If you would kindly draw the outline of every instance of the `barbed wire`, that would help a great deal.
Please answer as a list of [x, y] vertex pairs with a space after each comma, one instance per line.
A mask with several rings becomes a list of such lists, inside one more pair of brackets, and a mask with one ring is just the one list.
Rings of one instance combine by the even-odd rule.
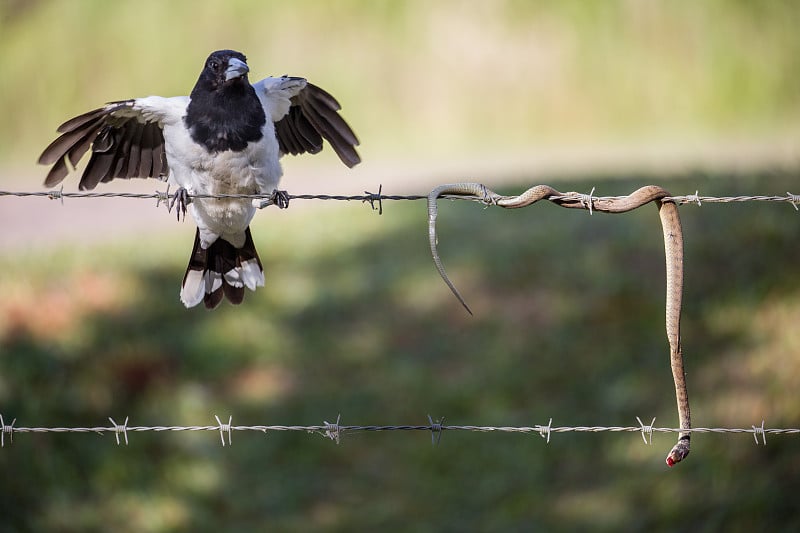
[[[61, 201], [65, 198], [119, 198], [156, 200], [157, 207], [163, 202], [167, 204], [172, 197], [169, 190], [149, 193], [114, 192], [64, 192], [63, 188], [46, 191], [18, 191], [0, 190], [0, 196], [23, 197], [44, 197]], [[697, 189], [694, 194], [665, 197], [662, 201], [674, 201], [677, 205], [711, 203], [775, 202], [791, 204], [796, 210], [800, 212], [800, 194], [794, 194], [787, 191], [785, 196], [779, 195], [701, 196]], [[377, 194], [365, 190], [364, 194], [350, 195], [316, 194], [286, 194], [285, 199], [290, 200], [357, 201], [369, 204], [382, 215], [382, 201], [405, 201], [426, 200], [428, 195], [413, 194], [409, 195], [384, 195], [380, 185]], [[263, 202], [261, 208], [273, 204], [274, 194], [189, 194], [187, 198], [238, 199], [259, 200]], [[624, 198], [620, 196], [595, 196], [593, 188], [590, 194], [572, 193], [551, 197], [550, 200], [574, 200], [578, 201], [611, 200]], [[443, 195], [441, 198], [463, 200], [482, 201], [478, 198], [453, 195]]]
[[[752, 434], [756, 443], [766, 444], [766, 434], [800, 434], [799, 428], [765, 428], [763, 419], [760, 426], [753, 425], [749, 428], [711, 428], [701, 427], [689, 429], [662, 427], [654, 427], [655, 419], [647, 426], [637, 416], [638, 426], [552, 426], [552, 418], [548, 425], [513, 426], [444, 425], [443, 418], [436, 422], [429, 416], [429, 425], [342, 425], [338, 417], [336, 423], [325, 422], [321, 425], [232, 425], [232, 416], [225, 424], [215, 415], [217, 425], [175, 426], [129, 426], [127, 416], [122, 426], [109, 417], [112, 426], [76, 427], [15, 427], [16, 419], [7, 425], [0, 414], [0, 446], [4, 446], [6, 435], [12, 443], [14, 433], [113, 433], [119, 445], [121, 436], [128, 445], [128, 432], [139, 432], [218, 431], [224, 447], [226, 434], [230, 445], [232, 431], [254, 431], [266, 433], [272, 431], [295, 431], [318, 434], [339, 442], [341, 434], [349, 432], [409, 431], [430, 431], [432, 442], [437, 445], [444, 431], [496, 432], [507, 433], [538, 434], [549, 443], [552, 433], [640, 432], [645, 443], [651, 443], [653, 433], [679, 433]], [[12, 191], [0, 190], [0, 196], [25, 197], [45, 197], [62, 201], [66, 198], [124, 198], [156, 200], [156, 207], [163, 202], [168, 206], [172, 197], [168, 190], [149, 193], [110, 192], [64, 192], [63, 189], [46, 191]], [[799, 212], [800, 196], [787, 191], [786, 196], [773, 195], [703, 196], [696, 190], [694, 194], [662, 198], [661, 201], [672, 201], [680, 205], [710, 203], [768, 202], [789, 203]], [[381, 185], [376, 193], [365, 191], [363, 195], [283, 194], [282, 200], [313, 200], [358, 201], [368, 203], [382, 214], [382, 201], [409, 200], [427, 200], [430, 195], [383, 195]], [[261, 208], [276, 203], [274, 194], [189, 194], [189, 198], [245, 199], [261, 201]], [[591, 215], [593, 201], [621, 199], [621, 196], [594, 196], [594, 187], [589, 194], [569, 193], [547, 198], [551, 200], [572, 200], [587, 205]], [[480, 197], [442, 194], [441, 198], [483, 202]]]
[[129, 444], [128, 434], [142, 432], [194, 432], [203, 431], [218, 432], [223, 446], [232, 444], [231, 432], [302, 432], [320, 435], [339, 443], [343, 433], [399, 431], [422, 431], [431, 433], [432, 444], [438, 444], [444, 431], [459, 432], [537, 434], [549, 442], [553, 433], [580, 433], [623, 432], [640, 433], [646, 444], [652, 444], [652, 433], [679, 433], [752, 434], [756, 444], [766, 445], [766, 435], [800, 435], [800, 428], [767, 428], [763, 419], [760, 424], [745, 428], [698, 427], [687, 429], [654, 426], [655, 418], [647, 425], [637, 416], [638, 426], [553, 426], [551, 417], [547, 425], [521, 426], [447, 425], [442, 417], [436, 421], [428, 414], [428, 424], [418, 425], [342, 425], [340, 414], [334, 424], [326, 421], [319, 425], [233, 425], [231, 415], [225, 423], [215, 414], [216, 424], [184, 426], [130, 426], [128, 416], [121, 425], [109, 416], [110, 426], [64, 427], [16, 427], [16, 418], [8, 425], [0, 414], [0, 446], [4, 447], [6, 436], [12, 444], [14, 434], [35, 433], [93, 433], [101, 435], [108, 433], [115, 435], [117, 444]]

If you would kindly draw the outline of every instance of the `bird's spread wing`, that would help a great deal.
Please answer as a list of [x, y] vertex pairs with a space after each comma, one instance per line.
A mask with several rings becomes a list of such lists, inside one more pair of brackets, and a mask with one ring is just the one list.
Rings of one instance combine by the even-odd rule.
[[[327, 140], [343, 163], [351, 168], [362, 161], [355, 148], [360, 143], [351, 128], [338, 112], [342, 108], [336, 99], [324, 90], [300, 78], [283, 77], [265, 79], [254, 85], [266, 107], [270, 99], [276, 103], [269, 107], [275, 122], [275, 130], [281, 153], [296, 155], [307, 152], [314, 154], [320, 152], [323, 147], [323, 139]], [[290, 85], [289, 90], [278, 90], [286, 84]], [[284, 111], [287, 97], [289, 101], [288, 110]]]
[[61, 182], [69, 173], [67, 159], [74, 168], [85, 153], [91, 148], [91, 156], [79, 183], [80, 190], [93, 189], [99, 182], [107, 182], [115, 178], [153, 177], [163, 179], [169, 172], [162, 127], [165, 120], [175, 113], [173, 99], [150, 97], [108, 103], [102, 107], [70, 119], [57, 129], [61, 135], [44, 150], [39, 159], [39, 164], [52, 165], [44, 184], [50, 188]]

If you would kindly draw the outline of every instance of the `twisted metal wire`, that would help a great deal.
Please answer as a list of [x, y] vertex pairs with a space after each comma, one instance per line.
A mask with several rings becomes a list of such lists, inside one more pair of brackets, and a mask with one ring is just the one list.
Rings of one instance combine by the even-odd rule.
[[[47, 191], [20, 191], [0, 190], [0, 196], [23, 197], [44, 197], [61, 201], [65, 198], [123, 198], [156, 200], [158, 205], [169, 202], [170, 190], [147, 193], [111, 192], [66, 192], [59, 189]], [[675, 196], [664, 198], [665, 201], [673, 201], [680, 205], [710, 203], [773, 202], [790, 204], [800, 212], [800, 195], [789, 192], [783, 195], [700, 196], [697, 191], [693, 194]], [[362, 194], [354, 195], [310, 194], [287, 194], [288, 200], [358, 201], [369, 203], [375, 209], [382, 211], [382, 201], [411, 201], [427, 199], [428, 195], [383, 195], [381, 186], [376, 194], [366, 191]], [[264, 201], [263, 207], [271, 204], [272, 194], [190, 194], [189, 198], [245, 199]], [[551, 199], [583, 201], [591, 205], [592, 200], [603, 200], [620, 198], [616, 196], [594, 196], [594, 187], [590, 194], [570, 193]], [[466, 198], [462, 196], [446, 196], [442, 198], [452, 199], [478, 201], [474, 198]]]
[[122, 424], [118, 424], [109, 416], [110, 426], [64, 427], [15, 427], [16, 419], [7, 425], [0, 414], [0, 445], [4, 446], [6, 434], [12, 443], [14, 434], [35, 433], [93, 433], [101, 435], [111, 433], [115, 435], [117, 444], [121, 443], [121, 435], [127, 445], [129, 433], [150, 432], [218, 431], [223, 445], [231, 445], [231, 432], [303, 432], [321, 435], [338, 443], [342, 434], [360, 432], [409, 431], [432, 432], [432, 443], [438, 444], [444, 431], [460, 431], [484, 433], [494, 432], [505, 433], [537, 434], [549, 441], [553, 433], [579, 433], [624, 432], [641, 433], [645, 443], [649, 444], [653, 433], [678, 433], [683, 432], [725, 434], [752, 434], [757, 444], [766, 444], [766, 435], [800, 435], [800, 428], [766, 428], [763, 419], [760, 425], [753, 425], [748, 428], [699, 427], [687, 429], [654, 426], [655, 419], [649, 424], [645, 424], [637, 416], [638, 426], [552, 426], [552, 417], [547, 425], [519, 426], [456, 425], [443, 423], [443, 418], [435, 421], [428, 415], [429, 424], [417, 425], [342, 425], [340, 415], [335, 423], [326, 422], [315, 425], [232, 425], [232, 415], [225, 424], [215, 415], [216, 425], [128, 426], [129, 418]]

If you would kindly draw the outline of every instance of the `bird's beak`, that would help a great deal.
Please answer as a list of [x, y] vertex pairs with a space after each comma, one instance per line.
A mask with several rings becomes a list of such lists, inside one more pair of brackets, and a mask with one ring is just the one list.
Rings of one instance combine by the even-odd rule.
[[249, 68], [246, 63], [236, 58], [230, 58], [228, 63], [228, 67], [225, 72], [225, 81], [229, 81], [233, 79], [241, 77], [249, 72]]

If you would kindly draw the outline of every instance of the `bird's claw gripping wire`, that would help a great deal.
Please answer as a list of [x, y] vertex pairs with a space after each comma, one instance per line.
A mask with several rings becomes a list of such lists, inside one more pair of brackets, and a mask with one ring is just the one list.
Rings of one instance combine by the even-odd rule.
[[290, 196], [287, 191], [275, 189], [266, 200], [255, 199], [252, 201], [252, 205], [258, 209], [262, 209], [275, 204], [279, 209], [284, 209], [288, 208], [290, 200]]
[[176, 209], [177, 220], [180, 221], [182, 215], [184, 220], [187, 212], [187, 207], [190, 202], [191, 204], [191, 198], [188, 193], [188, 191], [183, 187], [178, 188], [169, 201], [168, 208], [168, 212], [172, 212], [174, 206]]
[[289, 203], [290, 199], [288, 192], [284, 190], [279, 190], [275, 189], [270, 197], [270, 202], [276, 206], [281, 209], [285, 209], [289, 207]]

